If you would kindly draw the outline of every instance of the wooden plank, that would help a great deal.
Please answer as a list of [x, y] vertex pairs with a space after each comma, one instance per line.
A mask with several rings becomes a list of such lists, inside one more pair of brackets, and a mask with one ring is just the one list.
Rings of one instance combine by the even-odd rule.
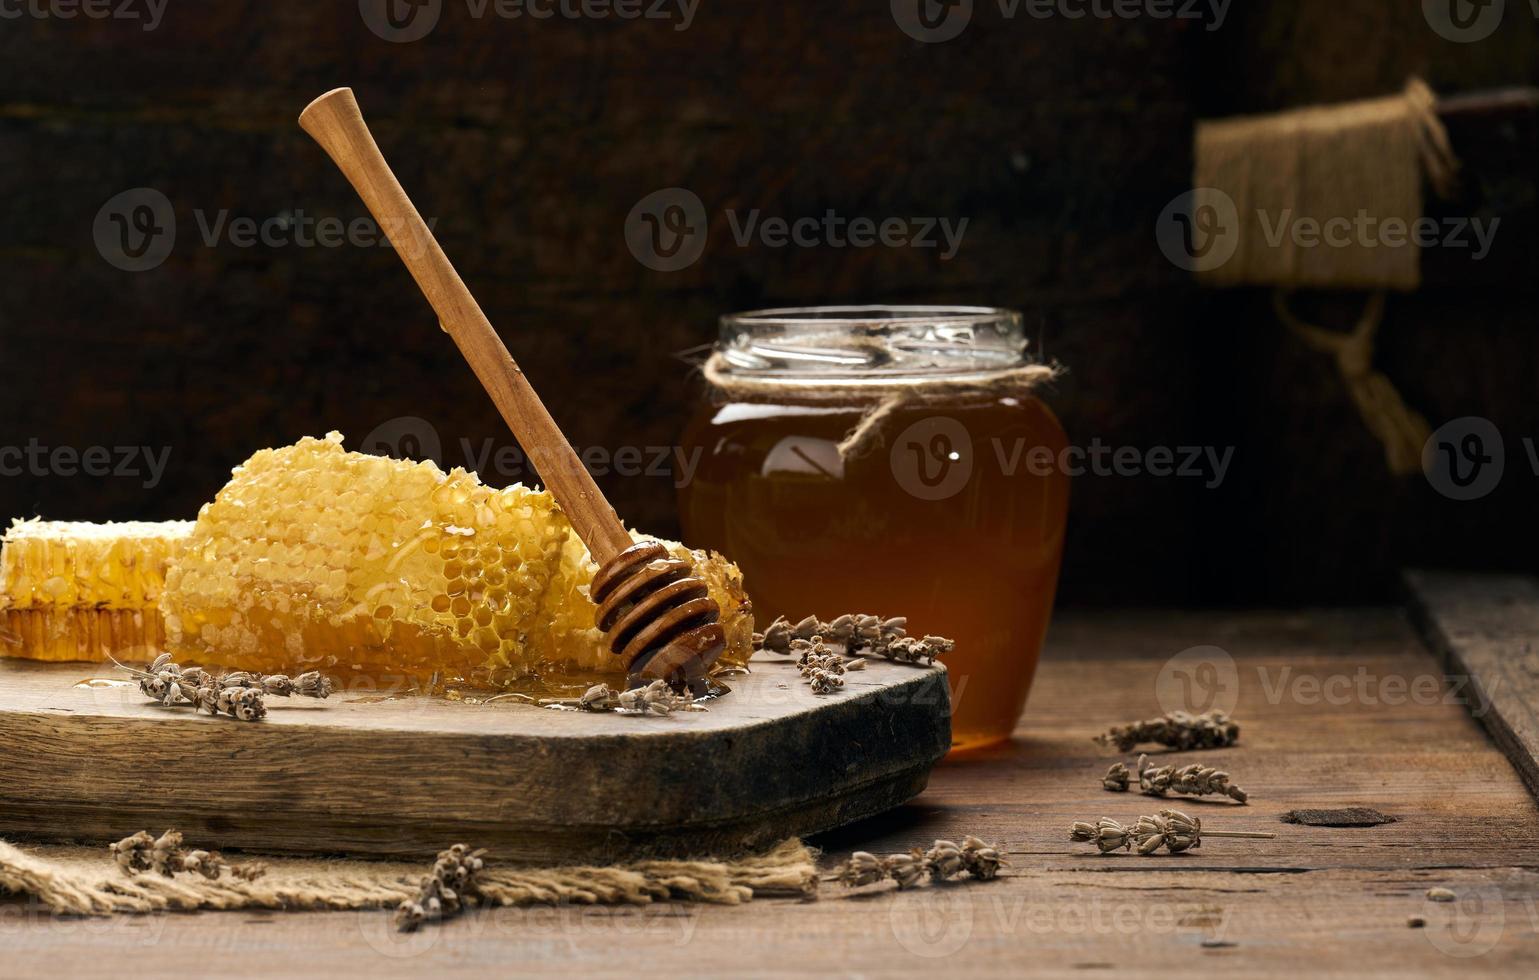
[[110, 841], [142, 826], [173, 826], [230, 846], [276, 850], [431, 855], [452, 839], [478, 839], [510, 861], [610, 861], [651, 854], [728, 853], [840, 825], [893, 807], [923, 790], [929, 769], [949, 748], [949, 706], [944, 671], [878, 662], [848, 676], [842, 693], [816, 697], [788, 665], [769, 665], [732, 682], [733, 694], [710, 703], [709, 710], [652, 718], [548, 710], [514, 702], [473, 704], [425, 698], [334, 697], [330, 702], [272, 699], [267, 720], [247, 725], [146, 702], [137, 689], [76, 687], [91, 667], [0, 660], [0, 758], [7, 760], [0, 786], [0, 834]]
[[1410, 571], [1406, 576], [1413, 598], [1412, 610], [1428, 644], [1450, 668], [1469, 678], [1470, 687], [1477, 697], [1475, 714], [1520, 773], [1532, 793], [1539, 797], [1539, 582], [1529, 576], [1425, 571]]
[[[1026, 969], [1045, 975], [1187, 976], [1211, 972], [1260, 977], [1532, 975], [1539, 967], [1539, 813], [1510, 765], [1445, 687], [1433, 697], [1386, 697], [1385, 686], [1445, 677], [1398, 610], [1190, 614], [1116, 612], [1063, 617], [1055, 623], [1027, 712], [1011, 745], [940, 764], [923, 796], [892, 812], [819, 837], [829, 868], [857, 847], [883, 853], [974, 832], [1003, 842], [1011, 853], [1009, 876], [995, 883], [852, 896], [827, 883], [819, 903], [758, 901], [747, 907], [561, 908], [487, 911], [405, 938], [389, 932], [386, 913], [204, 915], [71, 921], [52, 919], [23, 903], [0, 904], [9, 968], [20, 976], [98, 976], [182, 971], [190, 960], [215, 963], [237, 975], [415, 975], [423, 971], [617, 974], [655, 976], [832, 972], [911, 976], [1020, 976]], [[1234, 711], [1244, 727], [1237, 747], [1187, 757], [1221, 761], [1252, 794], [1252, 805], [1188, 803], [1211, 827], [1273, 829], [1276, 841], [1210, 841], [1187, 858], [1100, 857], [1066, 840], [1067, 821], [1104, 814], [1124, 819], [1162, 804], [1151, 798], [1102, 791], [1098, 777], [1115, 755], [1089, 740], [1103, 725], [1159, 713], [1157, 678], [1171, 656], [1196, 645], [1217, 645], [1233, 657], [1239, 680]], [[1301, 827], [1278, 821], [1290, 809], [1366, 805], [1400, 818], [1396, 824], [1364, 828]], [[1362, 675], [1366, 694], [1313, 702], [1311, 689]], [[1425, 898], [1434, 885], [1452, 888], [1460, 900], [1446, 905]]]

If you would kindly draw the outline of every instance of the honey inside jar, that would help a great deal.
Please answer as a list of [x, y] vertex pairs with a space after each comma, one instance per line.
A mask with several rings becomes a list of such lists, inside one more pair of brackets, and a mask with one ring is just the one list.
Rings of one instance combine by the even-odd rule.
[[683, 439], [686, 458], [699, 458], [693, 478], [679, 491], [686, 538], [693, 546], [720, 549], [739, 562], [761, 626], [781, 614], [796, 622], [809, 613], [827, 619], [849, 611], [907, 616], [909, 633], [951, 636], [957, 647], [944, 657], [952, 685], [954, 749], [979, 747], [1008, 737], [1025, 703], [1048, 624], [1060, 565], [1068, 499], [1068, 477], [1044, 460], [1057, 459], [1067, 440], [1056, 418], [1030, 384], [1017, 314], [991, 310], [825, 308], [743, 314], [723, 320], [723, 345], [712, 361], [713, 395], [695, 416]]

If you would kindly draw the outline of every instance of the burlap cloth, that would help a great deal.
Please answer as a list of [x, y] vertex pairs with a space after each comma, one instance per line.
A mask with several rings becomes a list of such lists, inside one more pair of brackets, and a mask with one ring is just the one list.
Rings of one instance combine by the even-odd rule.
[[[170, 878], [149, 872], [131, 876], [118, 869], [105, 847], [47, 846], [20, 848], [0, 840], [0, 891], [30, 896], [54, 913], [89, 915], [175, 911], [257, 909], [296, 910], [349, 910], [393, 907], [416, 894], [421, 881], [431, 868], [431, 861], [413, 863], [283, 857], [263, 858], [269, 872], [254, 882], [242, 882], [227, 875], [214, 882], [189, 873]], [[611, 867], [498, 868], [493, 854], [477, 882], [485, 905], [640, 905], [664, 901], [736, 904], [767, 896], [814, 897], [818, 880], [814, 852], [797, 839], [789, 839], [763, 853], [729, 860], [652, 860]]]
[[[1407, 406], [1387, 376], [1373, 367], [1376, 338], [1383, 321], [1386, 290], [1411, 291], [1421, 285], [1420, 249], [1410, 240], [1394, 246], [1367, 235], [1331, 247], [1302, 244], [1283, 228], [1306, 218], [1321, 223], [1366, 215], [1381, 226], [1391, 218], [1409, 229], [1424, 217], [1425, 190], [1447, 197], [1455, 184], [1459, 165], [1436, 109], [1436, 96], [1422, 80], [1413, 78], [1399, 95], [1332, 106], [1310, 107], [1277, 114], [1200, 122], [1196, 130], [1194, 187], [1220, 190], [1233, 201], [1237, 219], [1235, 250], [1228, 260], [1197, 272], [1200, 283], [1215, 286], [1260, 285], [1275, 286], [1274, 309], [1281, 321], [1309, 347], [1331, 356], [1366, 427], [1381, 442], [1389, 472], [1402, 476], [1419, 473], [1430, 429], [1424, 417]], [[1361, 317], [1348, 333], [1307, 323], [1289, 309], [1289, 291], [1301, 288], [1369, 290]]]

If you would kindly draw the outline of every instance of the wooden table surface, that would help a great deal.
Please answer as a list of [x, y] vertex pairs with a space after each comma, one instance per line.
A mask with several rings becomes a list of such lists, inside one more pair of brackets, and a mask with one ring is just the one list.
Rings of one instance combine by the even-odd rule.
[[[1397, 609], [1340, 612], [1215, 614], [1105, 613], [1066, 616], [1057, 622], [1028, 708], [1012, 744], [937, 768], [927, 791], [907, 807], [820, 838], [830, 864], [854, 848], [886, 853], [970, 833], [1004, 843], [1013, 866], [999, 882], [850, 895], [827, 883], [819, 903], [762, 900], [743, 907], [499, 909], [403, 937], [390, 932], [387, 913], [231, 913], [55, 920], [18, 900], [0, 901], [0, 943], [6, 975], [62, 977], [189, 974], [294, 975], [512, 973], [677, 976], [697, 973], [767, 975], [820, 971], [850, 974], [1061, 975], [1384, 975], [1539, 975], [1539, 811], [1512, 767], [1471, 717], [1459, 679], [1447, 677]], [[1244, 729], [1239, 747], [1177, 757], [1222, 765], [1251, 795], [1251, 806], [1195, 801], [1162, 804], [1151, 797], [1104, 792], [1099, 776], [1118, 755], [1089, 741], [1108, 724], [1158, 714], [1166, 701], [1193, 693], [1232, 702]], [[1172, 857], [1100, 856], [1066, 838], [1070, 822], [1107, 815], [1128, 821], [1165, 804], [1201, 815], [1207, 829], [1275, 830], [1276, 840], [1206, 840], [1197, 853]], [[1329, 828], [1281, 823], [1286, 810], [1374, 807], [1399, 820], [1377, 827]], [[1458, 901], [1434, 903], [1425, 894], [1434, 885], [1452, 889]]]

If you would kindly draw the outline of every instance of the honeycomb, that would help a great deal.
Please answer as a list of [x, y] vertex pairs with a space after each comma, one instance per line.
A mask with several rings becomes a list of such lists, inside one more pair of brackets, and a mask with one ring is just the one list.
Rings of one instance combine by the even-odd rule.
[[0, 611], [0, 656], [15, 656], [47, 661], [103, 660], [110, 656], [126, 663], [149, 660], [166, 645], [162, 619], [155, 608], [138, 610], [83, 608], [52, 609], [9, 609]]
[[194, 525], [190, 522], [96, 524], [32, 520], [14, 522], [0, 542], [0, 655], [45, 660], [139, 659], [164, 645], [164, 633], [158, 605], [169, 563]]
[[467, 679], [490, 660], [519, 661], [523, 637], [539, 614], [540, 598], [554, 575], [570, 527], [548, 493], [517, 486], [495, 491], [459, 467], [446, 474], [431, 462], [417, 463], [347, 452], [337, 432], [322, 439], [306, 438], [291, 447], [260, 451], [234, 470], [231, 481], [200, 512], [196, 527], [168, 576], [162, 604], [169, 648], [181, 658], [249, 670], [296, 671], [324, 669], [390, 681], [399, 677]]
[[168, 564], [194, 525], [184, 521], [156, 523], [135, 522], [98, 524], [71, 522], [47, 522], [35, 520], [16, 520], [0, 540], [0, 609], [41, 609], [96, 608], [126, 610], [154, 608], [163, 590]]
[[[294, 675], [314, 668], [387, 686], [403, 681], [490, 684], [537, 692], [566, 691], [599, 675], [622, 675], [624, 665], [606, 649], [587, 593], [597, 567], [548, 493], [519, 486], [493, 490], [466, 471], [347, 452], [338, 433], [253, 455], [193, 522], [100, 525], [17, 522], [0, 553], [0, 653], [50, 660], [151, 659], [148, 650], [169, 649], [181, 662]], [[751, 653], [752, 613], [737, 567], [720, 556], [664, 542], [674, 555], [692, 561], [721, 608], [728, 642], [720, 663], [741, 666]]]

